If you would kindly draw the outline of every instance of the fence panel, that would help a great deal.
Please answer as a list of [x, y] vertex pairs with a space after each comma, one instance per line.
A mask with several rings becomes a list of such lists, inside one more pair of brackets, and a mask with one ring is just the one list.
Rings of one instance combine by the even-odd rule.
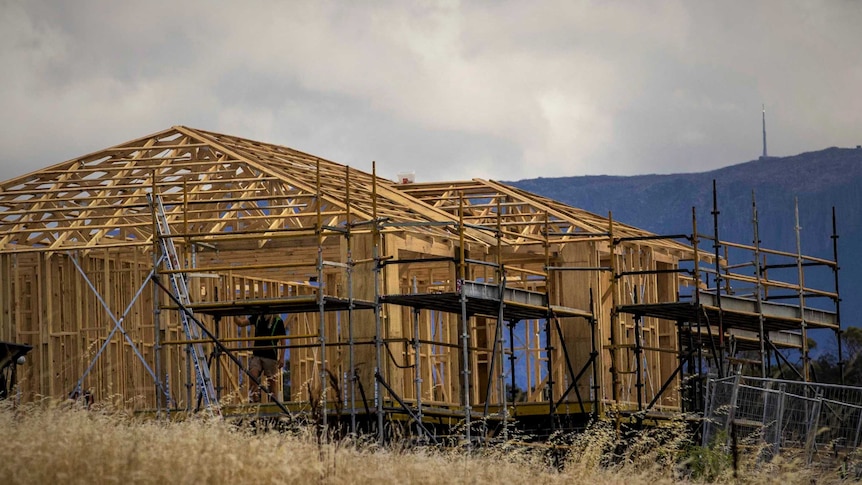
[[729, 446], [732, 432], [736, 432], [737, 442], [749, 447], [757, 447], [766, 459], [785, 451], [802, 454], [810, 462], [823, 452], [833, 456], [851, 451], [861, 444], [859, 435], [862, 430], [862, 387], [843, 386], [759, 378], [737, 375], [721, 379], [709, 379], [707, 386], [707, 405], [705, 411], [703, 446]]

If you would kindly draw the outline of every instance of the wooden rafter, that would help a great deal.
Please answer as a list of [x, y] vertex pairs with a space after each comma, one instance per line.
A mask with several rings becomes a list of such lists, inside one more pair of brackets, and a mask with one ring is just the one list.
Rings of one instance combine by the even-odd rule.
[[[314, 229], [319, 211], [326, 226], [345, 224], [348, 210], [345, 198], [346, 172], [342, 165], [288, 148], [181, 126], [172, 128], [0, 183], [0, 252], [28, 250], [62, 251], [68, 249], [149, 245], [152, 237], [152, 217], [146, 198], [147, 193], [154, 191], [163, 197], [170, 222], [192, 233], [205, 235], [258, 231], [264, 240], [272, 231], [288, 229]], [[348, 169], [350, 174], [351, 206], [349, 210], [353, 221], [368, 220], [372, 218], [372, 186], [376, 184], [378, 217], [391, 223], [426, 223], [457, 220], [450, 213], [427, 205], [397, 189], [394, 183], [355, 169]], [[410, 228], [412, 232], [451, 240], [457, 238], [457, 231], [430, 225]], [[482, 231], [466, 230], [468, 241], [490, 245], [495, 241]], [[320, 188], [318, 193], [316, 179], [318, 162], [320, 166]]]
[[[464, 194], [465, 208], [464, 218], [471, 223], [493, 227], [497, 224], [499, 206], [499, 219], [507, 244], [517, 246], [537, 241], [536, 236], [544, 235], [546, 218], [551, 234], [550, 240], [560, 242], [607, 233], [609, 219], [493, 180], [474, 179], [469, 181], [422, 183], [398, 185], [401, 190], [429, 204], [457, 216], [459, 209], [459, 194]], [[614, 222], [614, 237], [628, 237], [651, 236], [650, 232]], [[657, 240], [643, 243], [653, 247], [680, 252], [690, 252], [690, 247], [672, 240]]]

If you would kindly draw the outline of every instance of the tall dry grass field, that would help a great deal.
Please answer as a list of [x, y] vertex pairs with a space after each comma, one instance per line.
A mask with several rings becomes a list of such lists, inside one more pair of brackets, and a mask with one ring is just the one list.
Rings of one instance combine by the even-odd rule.
[[273, 484], [290, 483], [351, 484], [355, 483], [402, 484], [501, 484], [644, 483], [653, 484], [710, 481], [721, 483], [824, 483], [840, 481], [836, 473], [808, 471], [791, 462], [751, 464], [734, 479], [727, 460], [705, 457], [693, 452], [682, 424], [636, 436], [627, 451], [613, 455], [615, 435], [612, 427], [601, 424], [573, 438], [565, 448], [528, 447], [516, 442], [472, 450], [445, 448], [380, 448], [371, 443], [340, 441], [320, 444], [311, 433], [253, 432], [216, 419], [196, 419], [183, 422], [164, 422], [134, 419], [121, 413], [102, 410], [86, 410], [67, 404], [42, 403], [13, 409], [0, 403], [0, 484], [130, 483], [155, 484], [182, 483], [226, 483]]

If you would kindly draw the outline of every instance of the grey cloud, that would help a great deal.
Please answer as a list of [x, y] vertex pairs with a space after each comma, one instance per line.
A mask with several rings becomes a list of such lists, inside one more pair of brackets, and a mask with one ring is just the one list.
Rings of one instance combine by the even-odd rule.
[[706, 170], [755, 158], [760, 152], [760, 103], [768, 107], [771, 153], [778, 155], [861, 143], [862, 100], [856, 92], [861, 83], [862, 3], [825, 1], [703, 2], [381, 2], [354, 4], [327, 2], [113, 2], [93, 0], [70, 2], [8, 0], [0, 5], [0, 62], [13, 67], [0, 77], [0, 180], [180, 123], [286, 145], [365, 169], [376, 159], [384, 171], [415, 170], [422, 181], [476, 177], [503, 179], [560, 175], [658, 173]]
[[[234, 124], [230, 133], [285, 145], [370, 172], [372, 160], [377, 162], [379, 176], [394, 179], [399, 172], [414, 172], [418, 181], [443, 180], [493, 175], [497, 164], [517, 166], [521, 154], [517, 145], [511, 141], [478, 133], [432, 129], [377, 110], [372, 101], [348, 96], [310, 90], [293, 80], [260, 72], [252, 73], [239, 70], [223, 74], [214, 90], [220, 105], [233, 116]], [[258, 124], [235, 120], [260, 120], [265, 117], [260, 113], [274, 113], [265, 122]], [[524, 170], [520, 174], [527, 177], [531, 172]]]

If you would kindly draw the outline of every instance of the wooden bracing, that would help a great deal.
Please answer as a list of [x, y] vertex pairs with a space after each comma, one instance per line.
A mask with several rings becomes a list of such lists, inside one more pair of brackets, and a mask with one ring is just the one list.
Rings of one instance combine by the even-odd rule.
[[[345, 222], [346, 202], [340, 195], [345, 191], [346, 170], [350, 171], [352, 215], [357, 220], [371, 219], [371, 175], [287, 148], [183, 127], [175, 128], [4, 182], [0, 191], [0, 250], [60, 250], [112, 246], [150, 245], [152, 236], [152, 217], [146, 201], [146, 193], [152, 191], [161, 194], [167, 205], [172, 205], [173, 221], [180, 222], [188, 234], [202, 235], [212, 233], [299, 229], [315, 229], [319, 211], [326, 226], [336, 226]], [[392, 188], [392, 182], [378, 180], [376, 207], [378, 217], [400, 222], [426, 222], [439, 220], [443, 212], [424, 205]], [[439, 233], [420, 227], [415, 232]], [[316, 183], [319, 163], [320, 184]]]
[[288, 331], [285, 374], [277, 399], [303, 411], [323, 406], [337, 417], [349, 416], [353, 427], [358, 414], [394, 412], [421, 422], [428, 416], [470, 419], [480, 416], [601, 413], [609, 405], [619, 409], [680, 409], [681, 325], [661, 304], [679, 304], [683, 287], [705, 288], [696, 271], [682, 269], [681, 261], [720, 265], [720, 260], [689, 245], [690, 240], [663, 237], [494, 181], [480, 180], [402, 185], [290, 148], [179, 126], [0, 183], [0, 339], [33, 345], [29, 365], [19, 374], [23, 398], [65, 397], [79, 385], [98, 400], [112, 400], [135, 409], [195, 409], [197, 399], [177, 303], [163, 288], [167, 285], [147, 193], [161, 197], [186, 279], [194, 318], [221, 343], [203, 343], [221, 403], [243, 403], [247, 401], [250, 330], [233, 325], [232, 316], [263, 311], [283, 315]]
[[[603, 236], [607, 239], [608, 219], [499, 182], [477, 179], [470, 181], [423, 183], [399, 185], [399, 189], [435, 207], [456, 215], [459, 210], [459, 199], [464, 198], [466, 208], [464, 218], [467, 223], [494, 228], [499, 221], [506, 241], [511, 245], [541, 245], [546, 243], [556, 244]], [[690, 253], [690, 247], [671, 241], [653, 241], [652, 245], [662, 248], [666, 251], [675, 251], [678, 255]], [[615, 234], [620, 237], [653, 235], [652, 233], [621, 224], [615, 224]], [[543, 236], [547, 229], [548, 237]]]
[[[619, 292], [618, 303], [629, 302], [639, 294], [642, 301], [675, 301], [679, 279], [670, 274], [642, 274], [635, 283], [629, 278], [611, 278], [611, 247], [615, 248], [614, 259], [619, 268], [633, 268], [643, 271], [676, 268], [680, 259], [690, 259], [693, 255], [691, 247], [671, 239], [650, 239], [654, 234], [616, 222], [611, 229], [608, 219], [498, 182], [475, 179], [471, 181], [411, 184], [398, 187], [429, 204], [455, 214], [466, 204], [464, 219], [469, 223], [489, 227], [501, 226], [504, 237], [502, 261], [507, 270], [517, 275], [517, 268], [528, 266], [544, 273], [541, 289], [549, 292], [554, 303], [576, 308], [590, 308], [590, 293], [595, 296], [597, 327], [595, 336], [587, 322], [576, 318], [562, 318], [559, 333], [551, 332], [554, 394], [558, 398], [570, 387], [573, 373], [577, 375], [589, 361], [594, 337], [602, 353], [598, 363], [603, 368], [599, 373], [584, 372], [562, 402], [577, 402], [578, 393], [587, 402], [598, 388], [601, 402], [625, 408], [638, 404], [633, 378], [639, 370], [649, 385], [642, 386], [644, 397], [648, 400], [656, 396], [661, 385], [676, 369], [677, 341], [674, 324], [647, 318], [637, 329], [644, 335], [639, 355], [646, 364], [636, 370], [634, 321], [622, 315], [612, 318], [614, 305], [609, 295]], [[537, 365], [528, 365], [529, 385], [528, 399], [547, 400], [536, 390], [537, 376], [547, 381], [548, 372]], [[680, 406], [675, 393], [667, 393], [660, 404], [672, 408]], [[612, 237], [646, 238], [619, 246], [612, 244]], [[615, 396], [608, 378], [611, 374], [619, 377], [621, 392]], [[531, 353], [543, 356], [544, 349], [536, 342]], [[617, 363], [612, 373], [612, 361]]]

